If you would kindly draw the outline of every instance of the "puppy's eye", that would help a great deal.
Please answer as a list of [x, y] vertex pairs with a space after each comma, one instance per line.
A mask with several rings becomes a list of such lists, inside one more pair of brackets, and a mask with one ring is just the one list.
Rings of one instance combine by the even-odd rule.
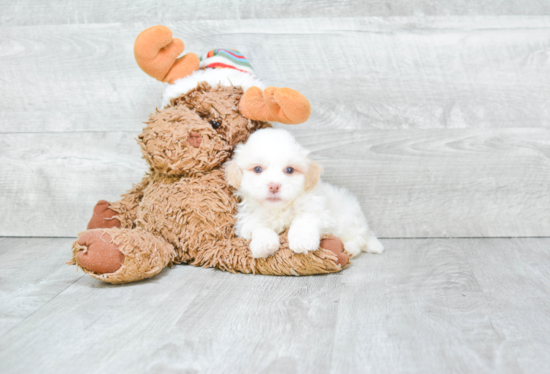
[[221, 125], [221, 121], [217, 121], [211, 120], [208, 122], [212, 125], [213, 129], [218, 129]]
[[258, 174], [261, 173], [262, 173], [263, 169], [259, 166], [258, 166], [254, 168], [253, 171]]
[[294, 171], [295, 170], [291, 167], [287, 167], [285, 170], [285, 173], [288, 174], [292, 174]]

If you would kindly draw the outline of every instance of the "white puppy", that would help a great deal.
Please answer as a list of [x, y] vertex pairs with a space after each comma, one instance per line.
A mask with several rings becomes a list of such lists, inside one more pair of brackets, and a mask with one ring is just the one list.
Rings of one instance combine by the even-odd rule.
[[263, 129], [253, 133], [245, 144], [241, 144], [236, 147], [233, 157], [225, 166], [227, 180], [237, 191], [242, 200], [239, 204], [236, 227], [237, 235], [246, 239], [251, 239], [250, 248], [254, 258], [266, 257], [277, 251], [280, 245], [278, 234], [288, 229], [289, 248], [298, 254], [318, 250], [322, 233], [330, 233], [340, 238], [343, 242], [347, 251], [354, 257], [362, 251], [377, 253], [383, 252], [383, 246], [369, 229], [357, 199], [347, 190], [319, 181], [322, 170], [319, 164], [309, 158], [309, 152], [300, 145], [289, 132], [281, 129]]

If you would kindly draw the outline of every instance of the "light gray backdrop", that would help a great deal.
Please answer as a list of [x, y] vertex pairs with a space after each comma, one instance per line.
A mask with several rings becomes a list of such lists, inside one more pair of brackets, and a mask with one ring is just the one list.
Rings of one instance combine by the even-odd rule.
[[[2, 4], [0, 11], [0, 82], [0, 207], [0, 236], [73, 236], [85, 227], [97, 199], [114, 200], [139, 180], [146, 168], [134, 139], [157, 104], [165, 85], [143, 74], [133, 59], [133, 40], [143, 28], [162, 22], [187, 44], [186, 50], [200, 54], [214, 47], [236, 47], [250, 59], [259, 77], [272, 85], [293, 87], [309, 97], [314, 111], [308, 123], [290, 128], [326, 167], [325, 179], [347, 187], [358, 194], [376, 233], [382, 237], [468, 237], [541, 236], [550, 234], [550, 102], [550, 16], [489, 16], [484, 13], [510, 14], [550, 8], [547, 2], [506, 2], [505, 8], [492, 1], [490, 8], [459, 2], [388, 2], [384, 5], [350, 1], [336, 7], [329, 2], [217, 2], [206, 11], [197, 1], [183, 7], [177, 1], [162, 7], [150, 2], [113, 3], [115, 10], [105, 2], [68, 2], [60, 13], [51, 3], [23, 1]], [[30, 17], [17, 17], [18, 9], [32, 9]], [[151, 13], [147, 22], [136, 22]], [[447, 14], [476, 14], [467, 17]], [[380, 17], [359, 17], [363, 13]]]

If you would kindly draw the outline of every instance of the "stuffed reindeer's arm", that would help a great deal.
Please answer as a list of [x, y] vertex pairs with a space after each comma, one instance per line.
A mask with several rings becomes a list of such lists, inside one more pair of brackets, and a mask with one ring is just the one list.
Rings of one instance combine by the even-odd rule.
[[140, 183], [134, 185], [132, 189], [123, 195], [121, 200], [111, 203], [104, 200], [99, 201], [94, 208], [92, 217], [88, 224], [87, 229], [110, 228], [134, 228], [138, 206], [143, 196], [143, 191], [148, 185], [150, 181], [150, 176], [146, 175]]

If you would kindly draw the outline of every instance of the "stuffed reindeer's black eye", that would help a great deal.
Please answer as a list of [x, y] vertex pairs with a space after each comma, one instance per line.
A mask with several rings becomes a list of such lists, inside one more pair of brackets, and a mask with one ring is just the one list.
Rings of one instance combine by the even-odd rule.
[[214, 129], [218, 129], [220, 127], [221, 123], [222, 122], [211, 120], [209, 121], [212, 126]]

